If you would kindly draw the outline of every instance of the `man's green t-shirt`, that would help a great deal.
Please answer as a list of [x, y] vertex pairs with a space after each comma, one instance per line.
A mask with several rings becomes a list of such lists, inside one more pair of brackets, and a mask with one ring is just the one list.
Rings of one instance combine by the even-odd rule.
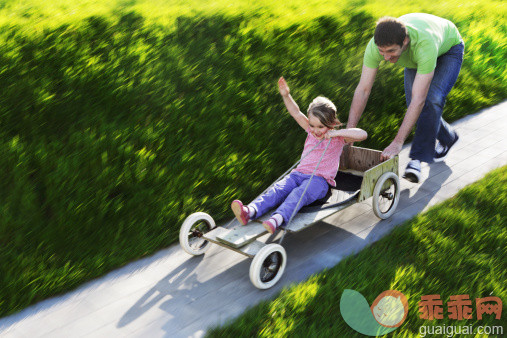
[[[408, 48], [402, 53], [396, 64], [400, 65], [407, 68], [416, 68], [418, 73], [423, 74], [427, 74], [433, 71], [436, 66], [437, 58], [448, 51], [453, 46], [457, 44], [462, 40], [459, 32], [456, 26], [450, 21], [433, 15], [420, 13], [405, 14], [397, 19], [401, 21], [406, 25], [410, 41]], [[364, 56], [364, 65], [370, 68], [378, 68], [380, 64], [384, 59], [380, 53], [372, 38], [367, 45]]]

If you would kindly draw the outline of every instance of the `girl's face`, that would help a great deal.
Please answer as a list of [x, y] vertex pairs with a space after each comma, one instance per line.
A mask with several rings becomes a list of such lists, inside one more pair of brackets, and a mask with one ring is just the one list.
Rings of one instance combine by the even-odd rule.
[[322, 139], [326, 133], [330, 129], [322, 124], [320, 120], [312, 114], [309, 114], [308, 116], [310, 131], [318, 140]]

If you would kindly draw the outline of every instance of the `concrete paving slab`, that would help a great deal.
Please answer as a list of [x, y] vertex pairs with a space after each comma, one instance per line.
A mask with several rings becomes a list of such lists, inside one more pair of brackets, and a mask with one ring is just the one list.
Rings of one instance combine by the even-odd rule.
[[[247, 308], [272, 297], [285, 287], [304, 280], [313, 274], [333, 266], [349, 255], [357, 252], [391, 232], [397, 226], [434, 205], [454, 196], [461, 188], [481, 178], [489, 171], [507, 164], [507, 135], [498, 127], [507, 128], [507, 101], [462, 119], [453, 124], [460, 134], [460, 142], [452, 150], [444, 163], [422, 164], [423, 183], [417, 185], [401, 179], [401, 198], [396, 213], [388, 220], [379, 220], [372, 212], [371, 199], [355, 204], [308, 229], [286, 236], [283, 243], [288, 255], [288, 265], [279, 283], [269, 290], [261, 291], [252, 286], [248, 276], [251, 260], [242, 255], [215, 245], [203, 257], [191, 257], [175, 245], [146, 258], [137, 261], [86, 284], [67, 294], [40, 302], [16, 314], [0, 319], [0, 336], [21, 338], [46, 337], [202, 337], [210, 326], [222, 324], [240, 314]], [[400, 154], [400, 177], [409, 159], [410, 144], [404, 146]], [[271, 236], [265, 235], [259, 239], [265, 241]]]

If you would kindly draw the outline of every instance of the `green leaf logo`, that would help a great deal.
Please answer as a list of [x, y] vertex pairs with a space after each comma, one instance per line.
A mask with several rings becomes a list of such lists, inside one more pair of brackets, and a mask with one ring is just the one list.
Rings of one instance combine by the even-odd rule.
[[354, 290], [346, 289], [343, 293], [340, 302], [340, 309], [342, 316], [347, 324], [356, 331], [365, 335], [372, 336], [380, 336], [392, 332], [404, 322], [408, 313], [408, 303], [407, 299], [401, 292], [394, 290], [388, 290], [381, 293], [375, 300], [370, 308], [369, 304], [362, 294]]

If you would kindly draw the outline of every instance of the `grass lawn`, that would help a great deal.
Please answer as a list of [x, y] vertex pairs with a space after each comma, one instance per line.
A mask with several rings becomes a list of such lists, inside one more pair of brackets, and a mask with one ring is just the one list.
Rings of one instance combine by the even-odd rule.
[[[446, 326], [445, 330], [452, 326], [455, 331], [460, 327], [473, 325], [474, 330], [480, 326], [500, 326], [505, 323], [507, 296], [507, 233], [505, 229], [507, 222], [507, 166], [494, 171], [479, 181], [463, 189], [453, 198], [434, 207], [397, 228], [390, 234], [359, 253], [344, 260], [334, 267], [311, 277], [305, 282], [286, 288], [272, 300], [263, 302], [249, 310], [223, 327], [214, 328], [207, 333], [209, 337], [259, 336], [264, 337], [282, 336], [329, 337], [341, 337], [362, 336], [347, 325], [340, 314], [340, 299], [344, 289], [352, 289], [361, 293], [370, 306], [378, 295], [386, 290], [398, 290], [407, 297], [409, 311], [405, 322], [389, 336], [417, 336], [421, 326]], [[469, 295], [472, 305], [472, 320], [453, 320], [448, 318], [447, 305], [452, 295]], [[443, 320], [427, 320], [419, 318], [419, 303], [421, 296], [439, 294], [443, 304]], [[477, 319], [475, 300], [490, 296], [499, 297], [503, 302], [502, 317], [497, 321], [493, 315], [484, 315], [482, 320]]]
[[[506, 1], [497, 0], [414, 2], [391, 4], [381, 0], [355, 1], [293, 0], [281, 3], [272, 1], [180, 0], [53, 0], [0, 0], [0, 316], [9, 315], [41, 300], [65, 292], [139, 258], [147, 256], [176, 242], [182, 221], [198, 209], [212, 213], [217, 221], [230, 217], [230, 201], [236, 198], [252, 199], [299, 157], [305, 136], [287, 112], [275, 84], [281, 74], [288, 80], [292, 94], [303, 111], [316, 95], [328, 96], [337, 106], [342, 123], [346, 121], [353, 94], [360, 77], [364, 49], [380, 16], [424, 11], [454, 21], [466, 43], [465, 59], [457, 82], [447, 99], [444, 116], [448, 123], [507, 99], [507, 27], [505, 16]], [[359, 126], [370, 135], [360, 146], [377, 149], [386, 147], [394, 137], [406, 111], [402, 68], [382, 65]]]

